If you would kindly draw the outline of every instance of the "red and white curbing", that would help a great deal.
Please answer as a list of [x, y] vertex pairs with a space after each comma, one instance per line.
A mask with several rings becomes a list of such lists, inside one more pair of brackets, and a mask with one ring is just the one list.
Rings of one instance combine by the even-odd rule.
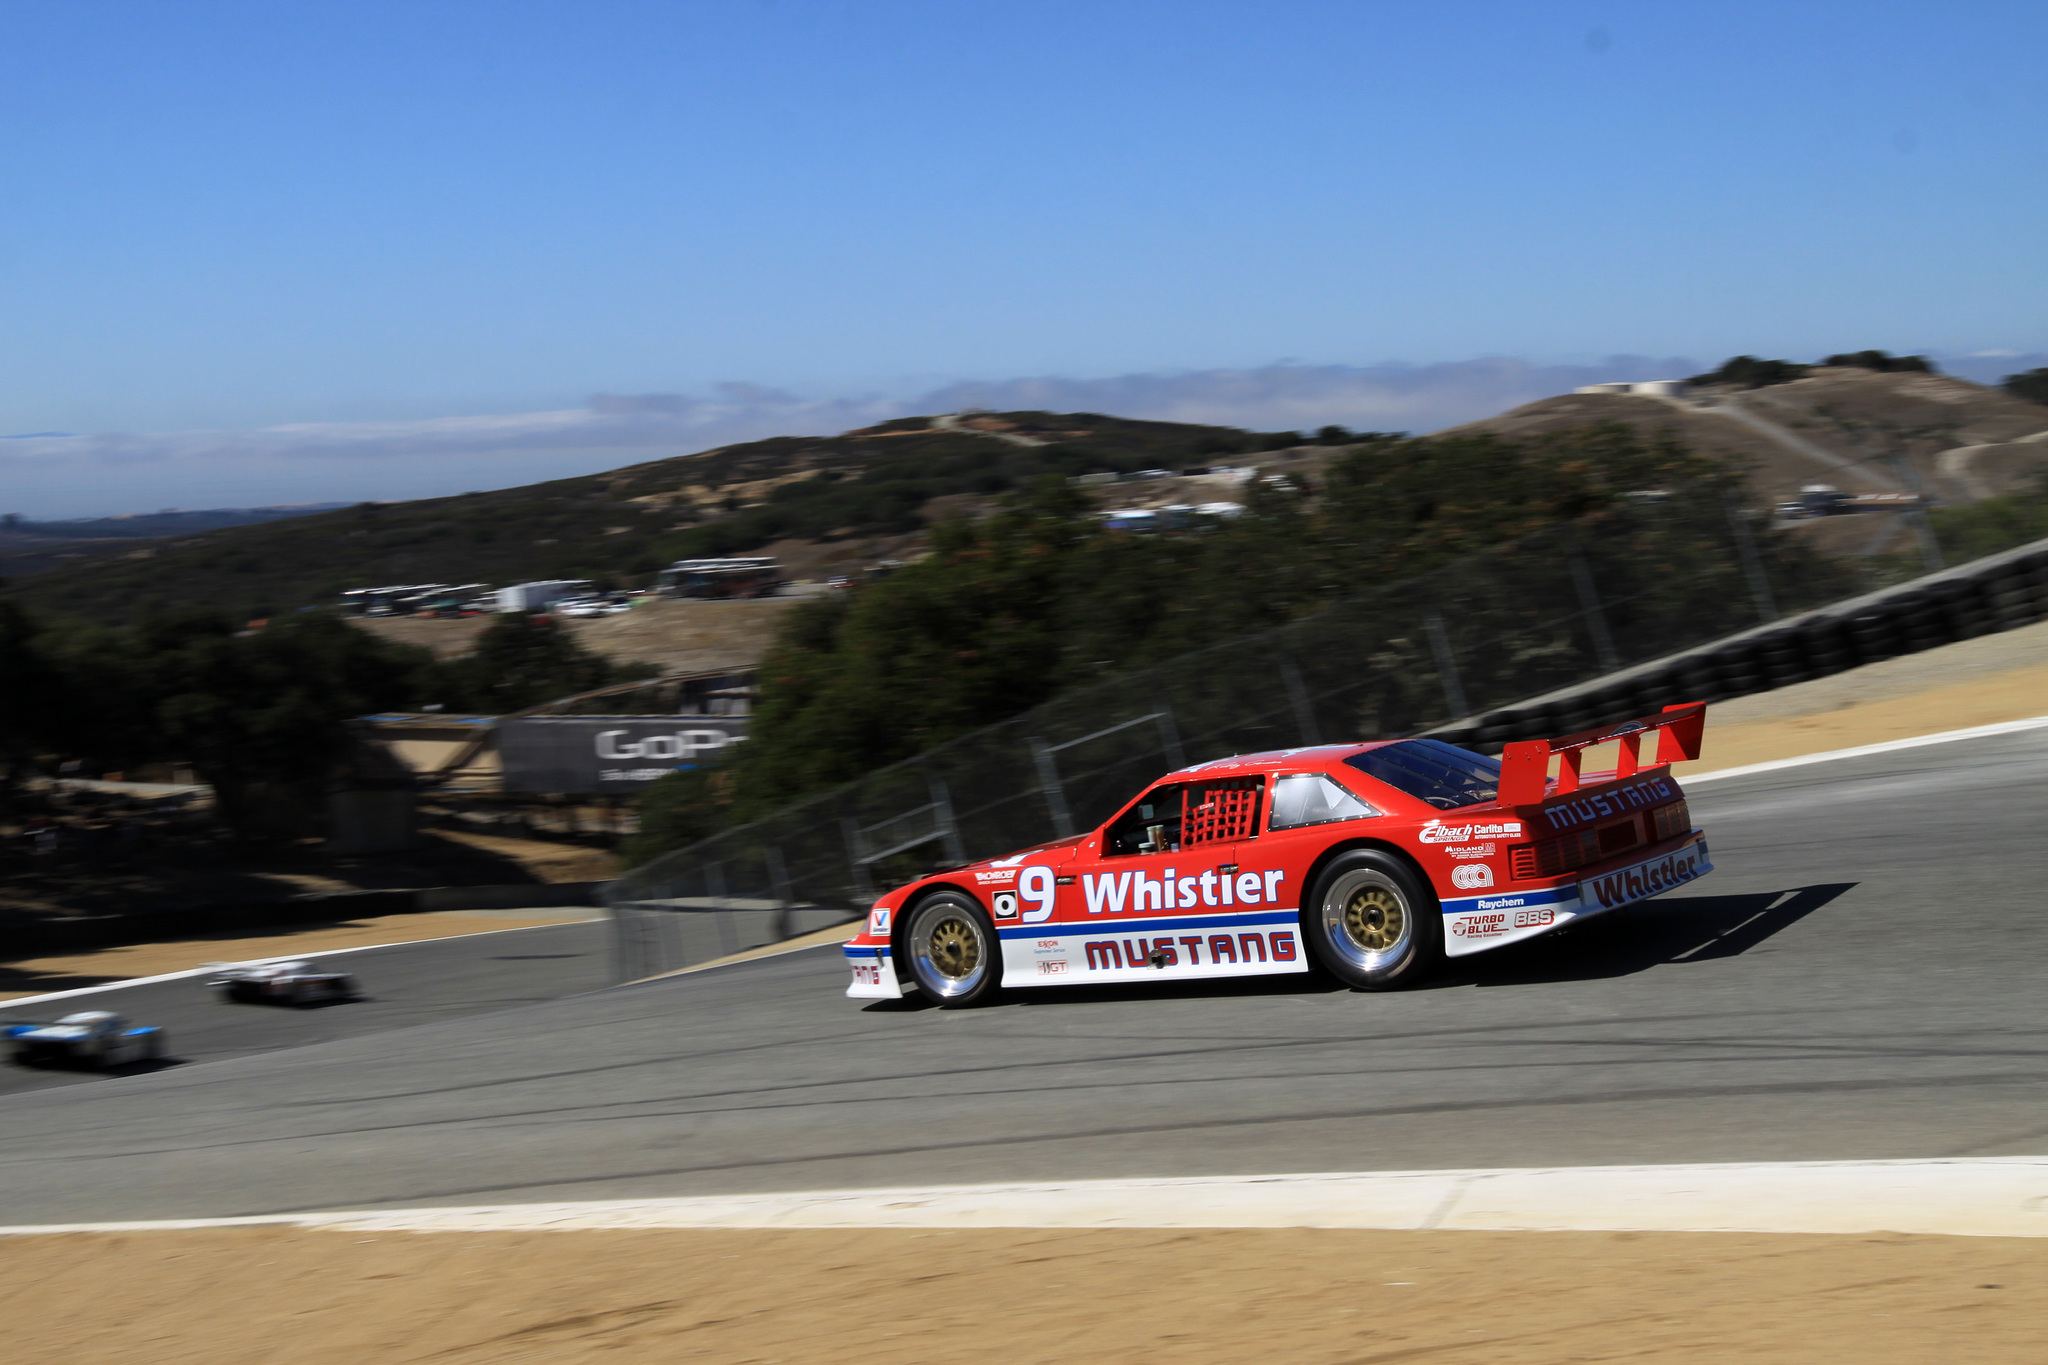
[[2048, 1156], [1969, 1159], [1591, 1167], [1206, 1177], [730, 1195], [589, 1202], [327, 1212], [226, 1218], [0, 1227], [0, 1235], [162, 1231], [264, 1226], [347, 1232], [508, 1232], [651, 1229], [1045, 1229], [1296, 1228], [1408, 1230], [1711, 1232], [1826, 1234], [1894, 1233], [2020, 1237], [2048, 1237]]

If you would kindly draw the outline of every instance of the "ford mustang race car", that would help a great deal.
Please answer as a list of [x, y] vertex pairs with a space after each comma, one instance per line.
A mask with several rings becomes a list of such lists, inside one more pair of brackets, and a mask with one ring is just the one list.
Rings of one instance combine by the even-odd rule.
[[105, 1011], [87, 1011], [67, 1015], [52, 1023], [9, 1023], [3, 1028], [13, 1062], [32, 1066], [51, 1063], [110, 1068], [162, 1057], [166, 1038], [158, 1027], [130, 1027], [124, 1017]]
[[206, 983], [229, 1001], [287, 1003], [298, 1005], [357, 998], [358, 990], [355, 979], [348, 973], [322, 970], [309, 960], [251, 964], [213, 964], [217, 974]]
[[[1443, 960], [1517, 942], [1662, 893], [1711, 872], [1707, 849], [1669, 764], [1699, 757], [1705, 704], [1685, 704], [1654, 715], [1553, 740], [1510, 743], [1499, 760], [1427, 738], [1323, 746], [1238, 756], [1169, 772], [1096, 830], [1004, 857], [935, 873], [882, 896], [845, 950], [855, 998], [897, 998], [914, 990], [945, 1007], [975, 1004], [999, 988], [1306, 972], [1313, 961], [1356, 989], [1389, 989], [1422, 980]], [[1614, 742], [1620, 751], [1612, 772], [1580, 773], [1586, 750]], [[1658, 745], [1650, 766], [1642, 761], [1646, 737]]]

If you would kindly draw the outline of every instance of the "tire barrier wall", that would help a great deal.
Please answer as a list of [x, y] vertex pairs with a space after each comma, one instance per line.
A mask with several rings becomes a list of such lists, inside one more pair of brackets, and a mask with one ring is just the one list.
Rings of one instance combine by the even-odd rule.
[[1544, 531], [1328, 607], [1278, 628], [1226, 641], [1059, 697], [1023, 714], [622, 874], [604, 893], [616, 923], [613, 971], [619, 981], [648, 977], [859, 917], [880, 892], [918, 875], [1090, 829], [1162, 772], [1232, 754], [1429, 733], [1493, 753], [1510, 740], [1566, 734], [1682, 701], [1729, 699], [2048, 617], [2048, 540], [1860, 596], [1841, 576], [1804, 580], [1783, 567], [1773, 581], [1756, 544], [1769, 541], [1718, 501], [1671, 499]]
[[1979, 636], [2048, 620], [2048, 541], [2042, 541], [1732, 636], [1435, 729], [1435, 737], [1493, 753], [1509, 742], [1567, 734], [1650, 712], [1674, 701], [1726, 701]]

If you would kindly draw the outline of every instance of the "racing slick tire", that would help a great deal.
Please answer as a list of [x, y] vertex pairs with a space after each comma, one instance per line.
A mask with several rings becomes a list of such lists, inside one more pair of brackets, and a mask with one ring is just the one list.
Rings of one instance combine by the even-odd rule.
[[1300, 917], [1304, 935], [1323, 967], [1347, 985], [1362, 990], [1387, 990], [1408, 986], [1429, 976], [1442, 961], [1442, 914], [1438, 900], [1407, 865], [1390, 855], [1371, 849], [1341, 854], [1322, 871]]
[[913, 981], [920, 992], [941, 1008], [963, 1008], [986, 1002], [999, 990], [1002, 972], [1000, 941], [984, 910], [967, 895], [954, 891], [938, 891], [918, 901], [904, 921], [899, 957], [909, 965]]

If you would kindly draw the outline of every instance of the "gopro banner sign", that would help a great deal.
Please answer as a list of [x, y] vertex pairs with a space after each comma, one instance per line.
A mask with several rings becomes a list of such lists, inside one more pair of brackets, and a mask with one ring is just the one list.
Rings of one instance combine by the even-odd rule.
[[745, 741], [749, 719], [745, 716], [665, 716], [661, 717], [541, 717], [502, 721], [496, 731], [506, 791], [540, 793], [632, 793], [675, 770], [720, 762], [732, 745]]

